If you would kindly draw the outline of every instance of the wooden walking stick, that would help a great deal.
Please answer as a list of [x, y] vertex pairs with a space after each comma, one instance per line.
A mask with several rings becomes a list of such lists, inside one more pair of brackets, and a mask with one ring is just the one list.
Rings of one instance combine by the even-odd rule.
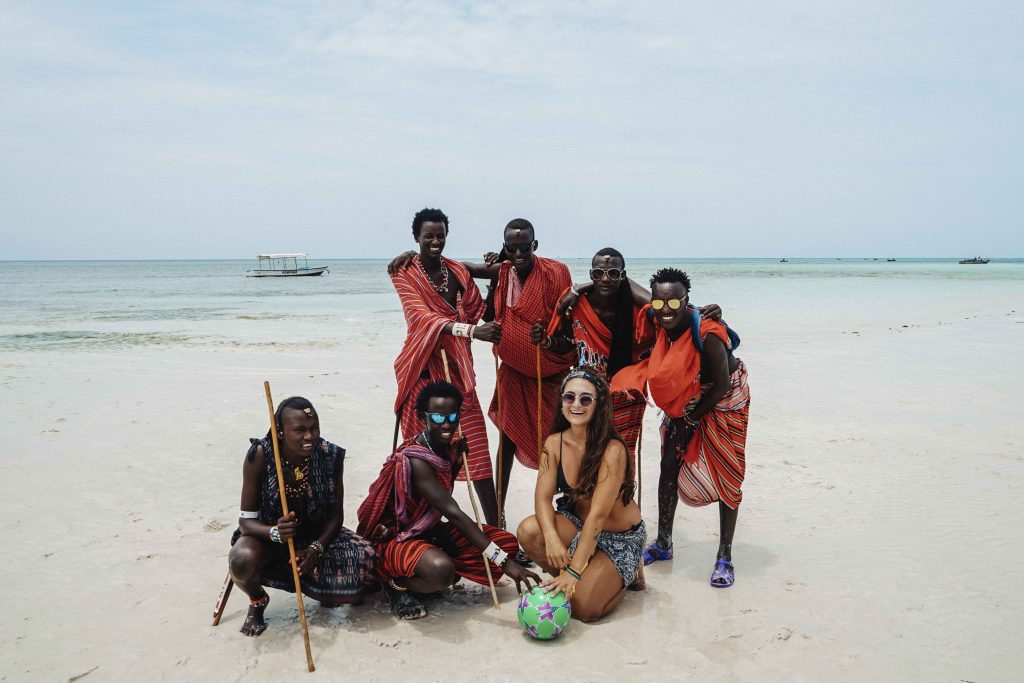
[[642, 506], [642, 475], [641, 456], [642, 444], [643, 424], [642, 419], [639, 426], [639, 431], [635, 449], [636, 472], [637, 484], [637, 497], [638, 507]]
[[218, 626], [224, 611], [234, 583], [229, 572], [226, 576], [213, 611], [213, 626]]
[[[271, 426], [271, 435], [281, 503], [283, 516], [287, 517], [289, 513], [287, 503], [278, 437], [278, 426], [275, 419], [274, 409], [269, 382], [265, 380], [264, 385]], [[310, 645], [308, 630], [300, 581], [293, 538], [288, 538], [287, 541], [300, 619], [303, 633], [306, 657], [309, 672], [315, 671]]]
[[541, 455], [543, 437], [542, 436], [542, 427], [541, 423], [542, 417], [542, 389], [541, 366], [541, 347], [539, 343], [536, 346], [536, 363], [537, 385], [537, 451], [538, 463]]
[[398, 438], [400, 425], [401, 415], [401, 410], [396, 412], [395, 428], [394, 429], [393, 441], [392, 454], [397, 448]]
[[496, 345], [492, 345], [492, 351], [494, 356], [496, 385], [495, 390], [499, 428], [498, 439], [499, 437], [497, 460], [498, 482], [496, 496], [497, 494], [497, 502], [500, 518], [504, 521], [503, 493], [504, 483], [503, 460], [503, 446], [504, 438], [502, 430], [503, 421], [502, 416], [501, 406], [500, 385], [498, 384], [499, 358]]
[[[480, 519], [480, 513], [473, 489], [472, 484], [472, 478], [469, 471], [467, 458], [464, 450], [462, 454], [463, 468], [465, 473], [468, 492], [475, 518], [478, 527], [482, 532], [482, 525]], [[484, 556], [484, 565], [492, 598], [494, 603], [495, 609], [500, 609], [500, 604], [497, 597], [489, 560]], [[445, 373], [446, 380], [450, 385], [451, 381], [449, 367], [447, 357], [445, 350], [441, 347], [441, 355]], [[457, 429], [458, 438], [462, 439], [461, 421]]]

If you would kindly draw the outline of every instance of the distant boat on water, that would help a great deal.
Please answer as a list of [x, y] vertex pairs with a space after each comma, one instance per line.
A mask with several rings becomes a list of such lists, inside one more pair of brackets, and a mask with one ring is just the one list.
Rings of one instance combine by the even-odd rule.
[[784, 258], [779, 261], [781, 263], [786, 263], [789, 261], [785, 258]]
[[888, 257], [887, 262], [894, 262], [897, 260], [894, 258], [889, 258]]
[[[258, 269], [246, 271], [248, 277], [285, 277], [308, 276], [318, 276], [328, 271], [328, 266], [309, 266], [307, 258], [309, 254], [301, 253], [295, 254], [264, 254], [258, 255]], [[297, 264], [301, 258], [303, 265]]]
[[980, 257], [973, 258], [960, 260], [958, 264], [988, 264], [990, 259]]

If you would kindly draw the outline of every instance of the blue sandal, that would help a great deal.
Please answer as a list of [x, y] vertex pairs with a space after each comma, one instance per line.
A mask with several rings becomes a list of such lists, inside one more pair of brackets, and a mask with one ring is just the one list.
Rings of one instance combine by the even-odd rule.
[[657, 545], [656, 541], [652, 541], [643, 552], [643, 563], [645, 566], [657, 561], [673, 560], [673, 547], [671, 544], [666, 550]]
[[724, 588], [732, 586], [735, 582], [734, 567], [733, 562], [721, 558], [716, 561], [715, 568], [711, 576], [710, 585], [716, 588]]

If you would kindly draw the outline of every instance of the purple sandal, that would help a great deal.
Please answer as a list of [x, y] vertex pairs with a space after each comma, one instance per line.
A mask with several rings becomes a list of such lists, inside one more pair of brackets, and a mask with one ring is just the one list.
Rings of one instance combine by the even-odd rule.
[[671, 544], [666, 550], [657, 545], [656, 541], [652, 541], [643, 552], [643, 563], [645, 566], [657, 561], [673, 560], [673, 547]]
[[721, 558], [716, 561], [715, 568], [711, 576], [710, 585], [716, 588], [724, 588], [732, 586], [735, 582], [734, 567], [733, 562]]

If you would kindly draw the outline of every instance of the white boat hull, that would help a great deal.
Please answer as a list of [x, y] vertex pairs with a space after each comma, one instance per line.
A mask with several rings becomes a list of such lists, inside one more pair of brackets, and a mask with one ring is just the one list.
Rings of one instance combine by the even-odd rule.
[[321, 266], [319, 267], [302, 267], [295, 269], [271, 269], [253, 270], [248, 272], [246, 276], [253, 277], [286, 277], [309, 276], [318, 276], [328, 271], [328, 266]]

